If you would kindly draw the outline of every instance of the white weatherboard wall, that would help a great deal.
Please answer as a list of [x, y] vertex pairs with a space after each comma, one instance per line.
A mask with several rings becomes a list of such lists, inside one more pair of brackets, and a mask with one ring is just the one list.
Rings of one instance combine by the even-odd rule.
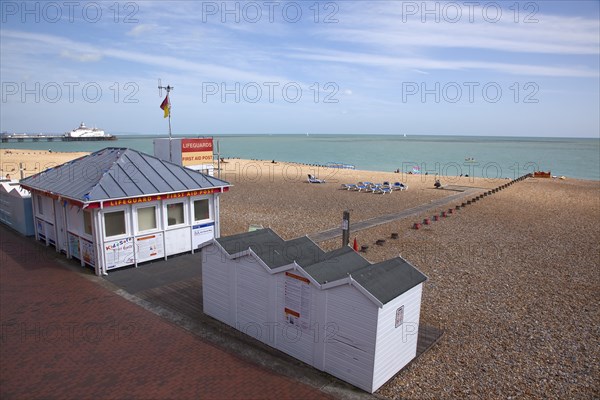
[[[319, 360], [319, 354], [315, 354], [314, 347], [321, 340], [323, 340], [322, 330], [324, 324], [316, 316], [317, 309], [316, 308], [317, 303], [316, 298], [317, 292], [313, 284], [307, 284], [293, 277], [296, 276], [303, 277], [300, 271], [290, 271], [291, 276], [286, 276], [285, 272], [278, 273], [276, 276], [275, 287], [270, 290], [276, 294], [276, 301], [274, 306], [274, 310], [277, 324], [276, 337], [276, 348], [308, 364], [313, 365]], [[304, 298], [309, 303], [307, 309], [309, 316], [308, 326], [293, 325], [288, 322], [289, 314], [285, 314], [286, 302], [286, 282], [291, 283], [298, 281], [298, 286], [305, 289], [305, 294]]]
[[337, 330], [328, 339], [325, 349], [325, 371], [360, 388], [370, 392], [373, 375], [373, 369], [378, 311], [378, 307], [355, 288], [348, 285], [342, 285], [327, 290], [327, 301], [326, 305], [328, 323]]
[[[324, 288], [316, 282], [299, 266], [294, 263], [271, 270], [250, 250], [241, 251], [237, 254], [229, 255], [214, 239], [202, 249], [202, 276], [204, 313], [237, 329], [285, 353], [371, 393], [375, 391], [415, 357], [416, 351], [422, 283], [418, 285], [380, 307], [360, 290], [351, 279], [345, 279]], [[300, 319], [293, 319], [285, 310], [290, 304], [289, 284], [296, 290], [301, 289], [301, 304], [295, 306], [302, 310]], [[403, 307], [403, 322], [396, 328], [396, 315], [399, 307]]]
[[268, 326], [263, 323], [269, 321], [268, 311], [271, 307], [268, 295], [271, 276], [264, 271], [264, 267], [260, 265], [251, 257], [247, 256], [242, 259], [236, 266], [236, 281], [235, 294], [234, 318], [237, 329], [259, 340], [271, 345], [267, 332]]
[[[377, 389], [404, 367], [416, 356], [422, 287], [420, 284], [386, 304], [379, 310], [377, 326], [377, 333], [374, 370], [373, 391]], [[396, 327], [396, 315], [399, 307], [403, 307], [403, 323]]]
[[29, 192], [19, 186], [18, 181], [0, 180], [0, 221], [26, 236], [31, 236], [35, 235], [33, 221], [32, 200]]

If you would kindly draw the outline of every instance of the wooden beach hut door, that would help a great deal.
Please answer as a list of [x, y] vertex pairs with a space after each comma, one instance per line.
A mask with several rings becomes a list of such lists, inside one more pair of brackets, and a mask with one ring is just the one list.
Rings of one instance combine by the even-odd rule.
[[57, 233], [56, 246], [57, 250], [67, 253], [67, 235], [65, 223], [64, 219], [64, 215], [62, 202], [58, 200], [54, 200], [55, 220], [56, 227]]

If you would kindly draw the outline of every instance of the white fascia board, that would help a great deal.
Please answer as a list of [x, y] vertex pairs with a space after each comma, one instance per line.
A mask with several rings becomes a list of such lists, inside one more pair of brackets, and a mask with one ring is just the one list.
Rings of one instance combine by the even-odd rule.
[[270, 274], [273, 274], [272, 270], [268, 266], [252, 249], [251, 247], [246, 251], [242, 253], [250, 254], [258, 263], [260, 265]]
[[318, 282], [309, 274], [299, 265], [294, 262], [295, 267], [294, 270], [298, 271], [313, 283], [317, 288], [322, 289], [323, 289], [322, 285]]
[[228, 253], [220, 244], [217, 240], [218, 239], [214, 238], [207, 242], [206, 243], [204, 247], [209, 244], [213, 244], [224, 254], [225, 254], [228, 259], [234, 259], [247, 255], [249, 255], [249, 249], [237, 253], [231, 254]]
[[383, 308], [383, 303], [374, 296], [366, 289], [359, 283], [353, 279], [351, 275], [349, 273], [349, 284], [352, 286], [356, 287], [359, 291], [380, 308]]
[[283, 272], [290, 270], [295, 270], [298, 265], [294, 262], [292, 262], [292, 263], [275, 268], [271, 270], [273, 274], [275, 274]]

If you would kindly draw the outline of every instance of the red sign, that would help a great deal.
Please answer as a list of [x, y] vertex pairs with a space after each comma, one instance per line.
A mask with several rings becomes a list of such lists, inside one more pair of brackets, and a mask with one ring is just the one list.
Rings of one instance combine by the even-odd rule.
[[192, 166], [205, 164], [213, 162], [213, 138], [204, 138], [202, 139], [182, 139], [181, 143], [182, 157], [182, 166]]
[[288, 277], [296, 279], [304, 282], [308, 284], [310, 284], [310, 280], [302, 276], [288, 272], [285, 272], [285, 275]]
[[[185, 192], [164, 194], [121, 199], [107, 200], [103, 202], [103, 207], [107, 207], [125, 205], [129, 205], [161, 200], [165, 200], [181, 198], [204, 195], [228, 191], [228, 186], [223, 188], [215, 188], [191, 191]], [[88, 208], [100, 208], [100, 202], [89, 204]]]

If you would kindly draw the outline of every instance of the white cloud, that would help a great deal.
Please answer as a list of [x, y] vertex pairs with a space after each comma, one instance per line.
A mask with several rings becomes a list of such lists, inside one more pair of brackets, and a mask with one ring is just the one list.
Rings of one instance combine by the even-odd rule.
[[147, 34], [155, 30], [156, 30], [156, 25], [144, 24], [139, 24], [134, 27], [128, 32], [127, 31], [127, 35], [131, 36], [136, 37]]
[[63, 50], [59, 53], [61, 57], [66, 58], [80, 62], [96, 62], [102, 60], [102, 54], [97, 52], [93, 53], [78, 53], [71, 51], [67, 50]]

